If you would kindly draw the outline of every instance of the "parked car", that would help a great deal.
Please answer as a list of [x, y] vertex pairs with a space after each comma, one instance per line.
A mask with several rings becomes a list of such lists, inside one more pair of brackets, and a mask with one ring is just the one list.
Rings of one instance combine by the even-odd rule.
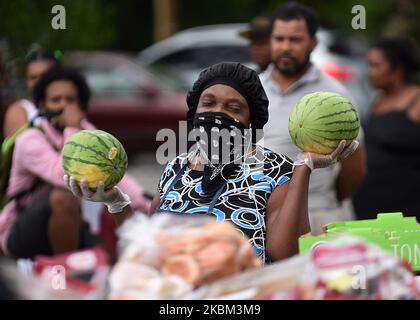
[[[247, 24], [227, 24], [204, 26], [184, 30], [141, 51], [138, 56], [138, 60], [148, 66], [155, 68], [164, 67], [173, 69], [191, 86], [201, 70], [215, 63], [223, 61], [238, 61], [255, 69], [255, 64], [251, 62], [247, 49], [248, 41], [239, 36], [239, 31], [246, 29]], [[364, 55], [367, 48], [363, 41], [347, 36], [336, 30], [320, 29], [317, 35], [320, 41], [312, 56], [312, 61], [316, 64], [326, 73], [340, 81], [350, 92], [360, 112], [362, 120], [368, 113], [372, 90], [367, 83], [367, 68]]]
[[186, 82], [190, 85], [196, 80], [200, 71], [208, 66], [225, 61], [234, 61], [243, 63], [252, 67], [256, 67], [251, 61], [247, 50], [248, 41], [239, 36], [239, 32], [246, 28], [246, 24], [222, 24], [220, 25], [215, 25], [196, 27], [179, 32], [170, 37], [159, 42], [145, 49], [139, 53], [138, 58], [145, 65], [154, 67], [161, 66], [170, 67], [176, 70]]
[[[156, 134], [160, 129], [165, 128], [176, 130], [180, 120], [185, 120], [187, 109], [185, 99], [186, 95], [185, 90], [179, 88], [185, 87], [180, 79], [175, 79], [171, 73], [171, 81], [168, 81], [170, 73], [163, 75], [156, 75], [140, 64], [133, 58], [127, 55], [108, 52], [77, 52], [65, 54], [63, 64], [78, 68], [85, 77], [93, 93], [88, 112], [88, 118], [98, 127], [116, 136], [123, 144], [126, 150], [130, 154], [146, 151], [154, 151], [161, 142], [156, 142]], [[173, 86], [174, 82], [178, 86]]]

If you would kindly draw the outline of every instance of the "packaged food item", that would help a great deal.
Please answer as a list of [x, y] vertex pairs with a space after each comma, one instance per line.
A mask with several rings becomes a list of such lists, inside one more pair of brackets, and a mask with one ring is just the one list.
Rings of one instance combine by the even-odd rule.
[[333, 241], [313, 249], [311, 262], [291, 297], [295, 299], [333, 299], [374, 300], [415, 299], [420, 298], [420, 292], [413, 271], [408, 263], [390, 254], [376, 246], [365, 243], [359, 239], [339, 234]]
[[54, 256], [35, 256], [33, 264], [33, 271], [34, 275], [42, 279], [52, 287], [57, 293], [62, 290], [71, 290], [79, 294], [79, 299], [101, 299], [105, 298], [106, 283], [110, 268], [109, 258], [106, 252], [101, 247], [97, 246], [89, 249], [76, 251]]
[[420, 226], [415, 217], [403, 217], [403, 213], [384, 213], [378, 214], [377, 219], [373, 219], [341, 222], [331, 223], [325, 226], [325, 232], [318, 236], [304, 235], [299, 240], [299, 249], [302, 254], [328, 241], [332, 235], [342, 232], [350, 233], [378, 246], [382, 249], [389, 252], [402, 259], [405, 259], [411, 266], [414, 271], [420, 272]]
[[400, 299], [420, 299], [420, 286], [409, 264], [403, 260], [362, 239], [349, 234], [336, 234], [327, 242], [302, 255], [269, 265], [258, 271], [253, 270], [231, 277], [226, 278], [199, 289], [190, 294], [188, 298], [201, 299], [230, 299], [230, 297], [248, 299], [282, 299], [305, 300], [337, 300], [364, 299], [377, 300]]
[[85, 250], [71, 252], [54, 256], [37, 256], [32, 260], [21, 260], [16, 261], [9, 259], [0, 261], [0, 273], [3, 277], [5, 282], [9, 283], [17, 299], [36, 300], [100, 300], [106, 298], [107, 283], [110, 267], [107, 253], [101, 247], [93, 247], [93, 248]]
[[255, 255], [251, 245], [229, 222], [218, 222], [208, 217], [198, 217], [178, 216], [170, 214], [157, 214], [151, 217], [143, 215], [137, 215], [125, 223], [119, 230], [119, 238], [120, 257], [112, 272], [110, 279], [110, 299], [120, 299], [131, 297], [142, 299], [148, 298], [153, 299], [180, 299], [195, 288], [211, 283], [219, 279], [236, 274], [246, 270], [262, 266], [261, 260]]
[[111, 289], [108, 298], [114, 300], [135, 300], [139, 299], [143, 300], [150, 299], [169, 299], [180, 298], [192, 290], [192, 286], [181, 278], [177, 276], [167, 275], [163, 275], [156, 269], [150, 266], [144, 265], [124, 260], [119, 262], [114, 268], [109, 278], [109, 284]]
[[219, 299], [223, 300], [252, 299], [268, 299], [278, 293], [283, 292], [287, 293], [298, 285], [298, 281], [305, 269], [309, 255], [295, 256], [286, 260], [267, 265], [263, 268], [247, 270], [241, 273], [221, 279], [210, 284], [200, 287], [188, 294], [187, 299], [197, 300], [202, 299]]

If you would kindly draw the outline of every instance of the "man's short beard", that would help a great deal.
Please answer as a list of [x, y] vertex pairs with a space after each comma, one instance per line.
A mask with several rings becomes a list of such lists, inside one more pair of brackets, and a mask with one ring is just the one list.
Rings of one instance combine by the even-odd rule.
[[291, 77], [296, 75], [300, 73], [309, 65], [310, 61], [310, 53], [308, 53], [305, 58], [302, 62], [296, 62], [296, 64], [290, 67], [285, 68], [280, 67], [277, 62], [273, 62], [275, 67], [280, 73], [286, 77]]

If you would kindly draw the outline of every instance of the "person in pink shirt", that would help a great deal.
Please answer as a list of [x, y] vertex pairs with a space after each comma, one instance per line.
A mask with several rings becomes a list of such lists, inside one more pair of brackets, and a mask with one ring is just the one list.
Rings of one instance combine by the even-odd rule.
[[37, 116], [38, 112], [36, 105], [33, 102], [33, 89], [36, 84], [43, 74], [51, 68], [60, 64], [60, 61], [57, 59], [52, 51], [47, 49], [39, 49], [30, 53], [27, 58], [26, 73], [27, 98], [21, 99], [10, 105], [5, 112], [3, 126], [3, 136], [8, 137], [10, 136], [26, 123], [32, 120]]
[[[0, 244], [4, 254], [17, 258], [32, 258], [37, 255], [53, 255], [88, 247], [93, 246], [99, 243], [99, 238], [92, 235], [87, 224], [82, 218], [80, 200], [67, 190], [63, 180], [63, 173], [61, 153], [64, 144], [71, 135], [82, 129], [95, 129], [87, 120], [86, 113], [90, 96], [90, 92], [85, 80], [81, 75], [72, 69], [57, 67], [46, 72], [35, 86], [34, 91], [34, 100], [39, 109], [42, 116], [36, 127], [28, 129], [17, 138], [13, 155], [12, 166], [7, 194], [12, 200], [5, 206], [0, 214]], [[132, 178], [125, 176], [118, 186], [130, 196], [132, 206], [142, 211], [147, 211], [150, 204], [143, 196], [142, 189]]]

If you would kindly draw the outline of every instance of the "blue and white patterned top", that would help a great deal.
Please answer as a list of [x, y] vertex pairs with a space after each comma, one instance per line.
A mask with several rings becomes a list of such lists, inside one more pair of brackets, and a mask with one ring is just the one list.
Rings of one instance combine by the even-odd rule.
[[[212, 213], [218, 221], [229, 221], [233, 222], [237, 230], [247, 237], [254, 248], [256, 253], [262, 260], [266, 262], [265, 247], [266, 221], [266, 210], [268, 199], [275, 188], [289, 181], [292, 175], [293, 162], [284, 155], [280, 155], [260, 146], [256, 146], [256, 152], [240, 165], [241, 169], [236, 177], [229, 179], [214, 207]], [[177, 212], [185, 214], [207, 214], [213, 196], [203, 194], [201, 184], [203, 171], [190, 170], [188, 167], [179, 181], [171, 188], [159, 210]], [[187, 163], [188, 155], [182, 154], [169, 163], [166, 167], [161, 177], [158, 188], [161, 199], [181, 168]]]

